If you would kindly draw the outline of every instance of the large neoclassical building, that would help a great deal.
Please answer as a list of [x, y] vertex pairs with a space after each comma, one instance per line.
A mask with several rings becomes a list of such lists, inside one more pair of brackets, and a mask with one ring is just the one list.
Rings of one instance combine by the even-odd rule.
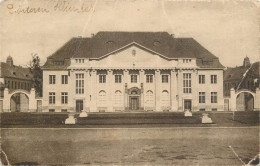
[[43, 68], [43, 111], [50, 112], [78, 112], [82, 111], [93, 112], [136, 111], [140, 110], [151, 111], [183, 111], [187, 109], [194, 111], [222, 111], [224, 106], [223, 93], [223, 68], [218, 58], [211, 53], [192, 38], [176, 38], [172, 35], [166, 32], [99, 32], [89, 38], [73, 38], [65, 44], [48, 58]]

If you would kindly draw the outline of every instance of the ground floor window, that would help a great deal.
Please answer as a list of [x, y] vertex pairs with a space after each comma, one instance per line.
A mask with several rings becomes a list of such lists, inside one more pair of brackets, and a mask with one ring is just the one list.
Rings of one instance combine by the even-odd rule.
[[117, 90], [115, 93], [115, 106], [119, 106], [118, 107], [123, 105], [123, 96], [121, 91]]
[[49, 104], [55, 104], [55, 92], [49, 92]]
[[162, 91], [162, 106], [170, 106], [169, 92], [167, 90], [163, 90], [165, 91]]
[[211, 103], [217, 103], [217, 92], [211, 92]]
[[99, 92], [99, 96], [98, 101], [100, 103], [97, 103], [101, 106], [99, 107], [105, 107], [106, 105], [106, 92], [102, 90], [102, 91]]
[[149, 107], [153, 107], [154, 105], [153, 94], [154, 93], [150, 90], [146, 92], [146, 106]]
[[61, 95], [61, 103], [64, 104], [68, 104], [68, 92], [62, 92]]
[[205, 103], [205, 92], [199, 92], [199, 103]]

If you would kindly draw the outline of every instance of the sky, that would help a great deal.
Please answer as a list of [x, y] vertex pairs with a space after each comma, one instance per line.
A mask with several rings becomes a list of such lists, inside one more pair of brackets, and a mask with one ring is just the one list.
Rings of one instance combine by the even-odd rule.
[[[33, 0], [3, 0], [0, 4], [0, 61], [6, 61], [7, 56], [12, 56], [14, 60], [14, 64], [23, 66], [27, 65], [31, 58], [31, 54], [37, 54], [41, 59], [41, 64], [45, 64], [46, 58], [52, 54], [64, 44], [73, 37], [89, 37], [99, 31], [166, 31], [178, 37], [192, 37], [212, 53], [218, 57], [224, 66], [231, 67], [242, 65], [244, 56], [248, 56], [252, 62], [259, 61], [259, 21], [260, 15], [259, 6], [259, 2], [246, 0], [246, 1], [239, 0], [235, 1], [231, 0], [185, 0], [187, 1], [175, 0], [168, 1], [160, 0], [124, 0], [120, 1], [116, 0]], [[78, 10], [64, 11], [64, 6], [73, 8]]]

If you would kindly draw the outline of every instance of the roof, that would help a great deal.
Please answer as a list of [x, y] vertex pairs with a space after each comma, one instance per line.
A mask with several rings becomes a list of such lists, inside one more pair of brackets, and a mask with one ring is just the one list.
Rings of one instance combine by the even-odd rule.
[[29, 68], [24, 68], [20, 66], [16, 66], [14, 65], [12, 66], [4, 62], [0, 62], [0, 77], [3, 78], [7, 77], [10, 78], [15, 78], [20, 79], [31, 80], [32, 76], [33, 77], [31, 72]]
[[232, 68], [228, 68], [225, 70], [224, 71], [224, 81], [239, 80], [241, 80], [243, 78], [243, 74], [247, 72], [246, 71], [250, 68], [250, 69], [247, 74], [253, 75], [255, 77], [259, 77], [260, 75], [260, 70], [259, 65], [260, 67], [260, 62], [256, 62], [252, 64], [251, 69], [250, 66], [246, 67], [247, 66], [241, 66]]
[[192, 38], [175, 38], [171, 36], [168, 32], [99, 32], [91, 38], [73, 38], [64, 45], [53, 54], [47, 58], [47, 61], [43, 67], [44, 68], [60, 69], [65, 68], [71, 64], [67, 61], [62, 65], [55, 63], [55, 61], [63, 61], [72, 57], [77, 58], [99, 58], [132, 43], [136, 43], [145, 47], [166, 57], [171, 59], [182, 58], [197, 58], [197, 64], [199, 67], [220, 68], [225, 68], [220, 63], [217, 57], [215, 56], [202, 46], [198, 42]]

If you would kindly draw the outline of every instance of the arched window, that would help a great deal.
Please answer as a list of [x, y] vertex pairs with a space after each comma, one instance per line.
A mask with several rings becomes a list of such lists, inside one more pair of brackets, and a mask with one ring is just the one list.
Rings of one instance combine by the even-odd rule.
[[122, 92], [118, 90], [115, 92], [115, 106], [118, 106], [119, 107], [123, 105], [123, 99]]
[[100, 102], [97, 104], [101, 106], [99, 107], [106, 107], [106, 92], [102, 90], [102, 91], [99, 92], [99, 97], [98, 101]]
[[169, 94], [167, 90], [163, 90], [165, 91], [162, 91], [162, 106], [170, 106], [170, 103]]
[[154, 105], [154, 99], [153, 92], [150, 90], [149, 89], [146, 93], [146, 106], [151, 107], [155, 106]]

